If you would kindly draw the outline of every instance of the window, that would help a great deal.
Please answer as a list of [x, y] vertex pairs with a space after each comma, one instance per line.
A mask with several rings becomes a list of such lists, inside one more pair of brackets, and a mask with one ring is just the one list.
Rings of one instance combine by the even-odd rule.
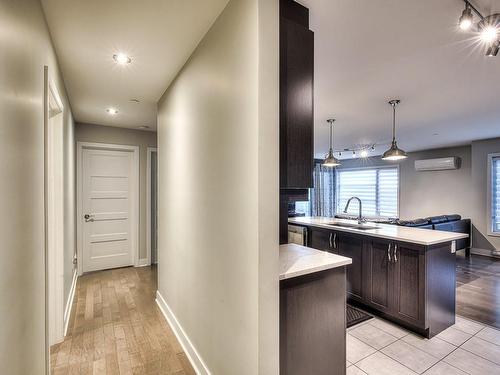
[[489, 224], [490, 234], [495, 235], [500, 235], [500, 154], [490, 154], [489, 157], [489, 168], [490, 172], [489, 191], [490, 207]]
[[[342, 213], [349, 198], [353, 196], [357, 196], [362, 200], [363, 206], [363, 216], [372, 217], [378, 217], [397, 218], [399, 215], [399, 171], [398, 167], [381, 167], [379, 168], [347, 169], [338, 169], [336, 181], [337, 190], [336, 213]], [[359, 210], [357, 202], [352, 202], [349, 207], [348, 214], [357, 215]]]

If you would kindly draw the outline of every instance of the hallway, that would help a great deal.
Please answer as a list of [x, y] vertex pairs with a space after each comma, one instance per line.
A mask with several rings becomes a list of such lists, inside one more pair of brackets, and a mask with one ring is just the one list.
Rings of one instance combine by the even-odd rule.
[[51, 366], [53, 375], [74, 374], [163, 374], [190, 375], [194, 372], [186, 356], [155, 302], [157, 271], [156, 267], [134, 268], [130, 267], [87, 274], [79, 278], [67, 335], [64, 342], [51, 348]]

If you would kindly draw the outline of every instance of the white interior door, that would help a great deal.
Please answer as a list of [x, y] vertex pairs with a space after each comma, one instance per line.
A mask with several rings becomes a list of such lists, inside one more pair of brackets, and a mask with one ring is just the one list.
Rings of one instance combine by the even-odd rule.
[[136, 178], [133, 165], [133, 153], [128, 151], [83, 149], [82, 158], [82, 210], [83, 272], [93, 271], [134, 265], [133, 243], [134, 207], [133, 197]]

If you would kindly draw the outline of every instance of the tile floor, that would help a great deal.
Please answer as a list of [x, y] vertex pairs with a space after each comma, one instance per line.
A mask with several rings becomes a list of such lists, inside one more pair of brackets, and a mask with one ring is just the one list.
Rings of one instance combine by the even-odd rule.
[[457, 316], [455, 325], [429, 340], [425, 339], [380, 318], [374, 318], [348, 329], [347, 334], [347, 375], [403, 375], [407, 374], [446, 375], [481, 375], [500, 374], [500, 330]]

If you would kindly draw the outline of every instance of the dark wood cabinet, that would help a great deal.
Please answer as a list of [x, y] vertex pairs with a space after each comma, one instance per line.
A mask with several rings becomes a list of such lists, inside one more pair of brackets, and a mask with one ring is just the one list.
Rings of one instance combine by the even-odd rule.
[[380, 311], [389, 313], [393, 304], [393, 295], [392, 290], [394, 279], [391, 266], [391, 242], [377, 239], [372, 241], [368, 247], [368, 256], [366, 261], [367, 269], [367, 288], [366, 299], [369, 304]]
[[308, 228], [308, 246], [316, 249], [325, 251], [334, 252], [332, 238], [333, 240], [333, 235], [331, 231], [311, 228]]
[[395, 242], [393, 245], [393, 251], [394, 257], [393, 261], [394, 283], [394, 303], [392, 312], [397, 315], [399, 319], [406, 321], [411, 324], [419, 324], [423, 323], [424, 316], [425, 296], [425, 289], [424, 285], [425, 279], [425, 250], [423, 246]]
[[294, 189], [309, 188], [313, 187], [314, 137], [313, 93], [314, 71], [314, 33], [310, 31], [306, 22], [308, 18], [308, 9], [290, 0], [281, 0], [280, 25], [280, 189]]
[[280, 281], [280, 375], [346, 375], [346, 330], [345, 321], [346, 317], [345, 268], [341, 267]]
[[451, 243], [427, 246], [349, 233], [339, 230], [332, 230], [308, 226], [309, 246], [320, 250], [327, 251], [351, 258], [353, 263], [346, 267], [348, 301], [396, 322], [426, 337], [430, 338], [453, 324], [455, 317], [455, 254], [451, 252]]
[[363, 282], [364, 268], [363, 255], [364, 243], [363, 239], [358, 236], [354, 236], [340, 232], [334, 232], [333, 244], [337, 254], [347, 257], [352, 258], [352, 264], [346, 267], [347, 289], [348, 297], [359, 300], [363, 300]]

